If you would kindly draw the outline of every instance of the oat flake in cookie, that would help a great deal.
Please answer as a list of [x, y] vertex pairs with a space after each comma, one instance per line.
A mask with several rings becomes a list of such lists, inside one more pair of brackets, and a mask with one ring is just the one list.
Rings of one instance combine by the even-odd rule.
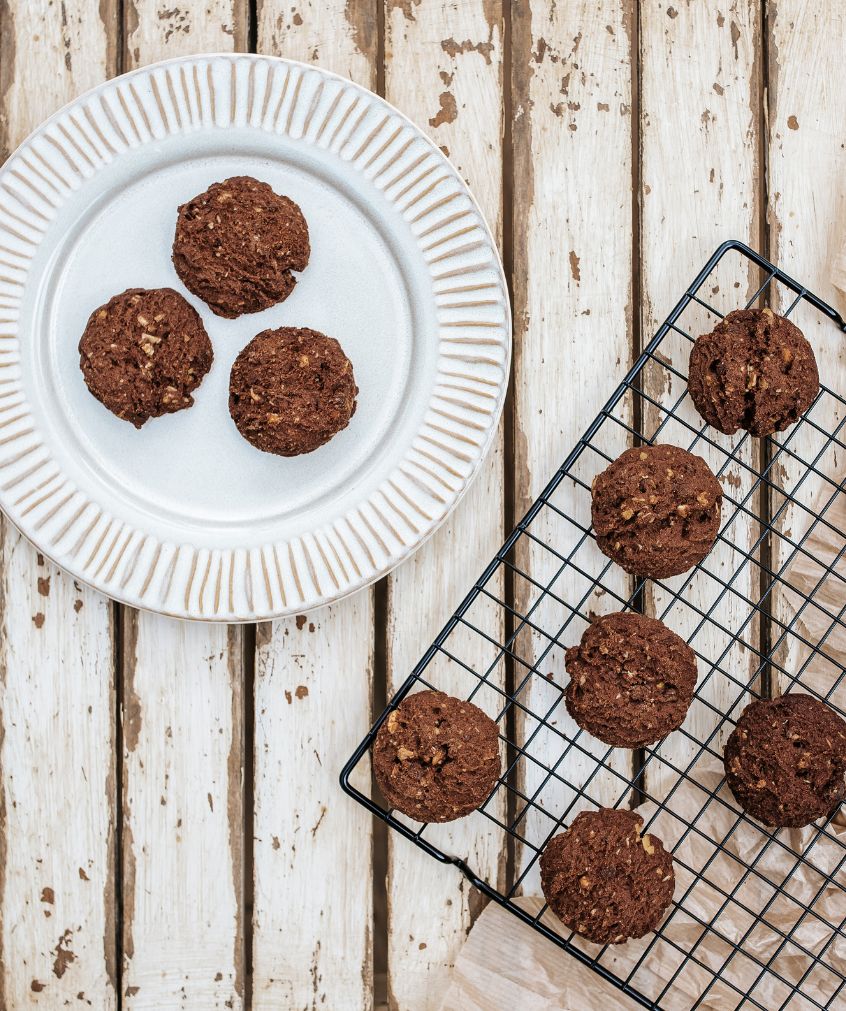
[[213, 356], [212, 346], [198, 313], [180, 294], [170, 288], [148, 289], [128, 289], [91, 313], [79, 344], [80, 365], [87, 388], [112, 413], [139, 428], [150, 418], [182, 410], [194, 404], [192, 394], [211, 367]]
[[635, 811], [601, 808], [580, 813], [564, 833], [556, 836], [545, 847], [540, 858], [541, 884], [544, 896], [550, 908], [566, 926], [588, 940], [598, 944], [621, 943], [631, 938], [639, 938], [656, 929], [672, 900], [675, 883], [672, 858], [658, 838], [651, 834], [641, 835], [643, 820]]
[[311, 452], [324, 444], [348, 425], [356, 409], [357, 388], [351, 364], [337, 340], [308, 328], [280, 328], [261, 332], [239, 353], [231, 369], [229, 407], [230, 413], [241, 435], [259, 450], [283, 456], [294, 456]]
[[299, 206], [289, 198], [275, 193], [269, 185], [247, 176], [238, 176], [212, 185], [205, 191], [179, 207], [172, 257], [177, 274], [188, 289], [208, 304], [217, 315], [229, 318], [260, 311], [285, 300], [297, 283], [293, 271], [303, 271], [309, 262], [310, 248], [308, 226]]
[[492, 791], [501, 772], [497, 724], [474, 704], [431, 690], [407, 696], [387, 718], [378, 731], [373, 748], [373, 767], [377, 782], [390, 806], [419, 822], [447, 822], [467, 815], [484, 803]]
[[722, 487], [703, 459], [678, 447], [667, 445], [645, 446], [628, 449], [594, 479], [592, 490], [592, 522], [600, 550], [631, 574], [656, 579], [671, 577], [686, 571], [703, 560], [712, 547], [719, 529], [722, 498]]
[[630, 612], [620, 612], [599, 617], [586, 629], [579, 644], [566, 650], [566, 668], [570, 679], [565, 692], [566, 709], [577, 724], [603, 742], [616, 747], [637, 748], [656, 742], [681, 725], [691, 703], [697, 679], [696, 659], [692, 649], [674, 632], [657, 619]]
[[738, 803], [753, 817], [767, 825], [781, 827], [801, 827], [828, 816], [846, 795], [846, 722], [829, 706], [807, 694], [786, 694], [775, 700], [758, 700], [746, 707], [726, 744], [724, 758], [727, 782]]
[[759, 437], [782, 431], [797, 421], [813, 402], [819, 390], [818, 370], [813, 350], [801, 331], [791, 321], [766, 308], [732, 311], [710, 333], [698, 337], [690, 353], [688, 387], [695, 406], [705, 421], [725, 434], [732, 434], [742, 428]]

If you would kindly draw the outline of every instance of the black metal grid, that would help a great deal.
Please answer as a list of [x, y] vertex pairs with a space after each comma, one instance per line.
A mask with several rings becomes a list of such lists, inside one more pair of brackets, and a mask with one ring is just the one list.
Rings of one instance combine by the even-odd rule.
[[[801, 305], [801, 324], [812, 341], [846, 330], [837, 311], [743, 244], [732, 240], [716, 250], [552, 480], [501, 548], [347, 763], [340, 778], [345, 791], [436, 859], [457, 866], [483, 894], [502, 905], [646, 1007], [661, 1009], [672, 996], [674, 1008], [688, 973], [696, 989], [687, 1005], [692, 1011], [718, 999], [722, 1008], [846, 1008], [846, 839], [829, 820], [797, 835], [763, 828], [740, 811], [714, 770], [721, 764], [723, 744], [748, 700], [780, 690], [807, 690], [845, 714], [846, 673], [825, 648], [832, 635], [846, 628], [846, 603], [836, 611], [819, 587], [846, 581], [836, 567], [846, 551], [846, 536], [826, 519], [846, 475], [846, 399], [824, 386], [805, 418], [777, 439], [725, 438], [703, 425], [687, 400], [684, 369], [692, 336], [709, 328], [724, 312], [713, 306], [722, 281], [724, 311], [737, 306], [738, 290], [755, 278], [747, 305], [772, 303], [788, 316]], [[351, 777], [389, 712], [413, 689], [445, 687], [454, 695], [456, 679], [465, 678], [467, 696], [497, 719], [507, 758], [498, 786], [477, 814], [500, 829], [516, 854], [515, 881], [506, 889], [478, 875], [460, 854], [445, 853], [443, 826], [418, 826], [353, 787]], [[673, 905], [657, 933], [615, 949], [588, 944], [566, 929], [544, 908], [536, 914], [516, 903], [545, 843], [585, 807], [645, 804], [646, 821], [673, 850], [677, 880]], [[607, 748], [567, 721], [561, 700], [566, 680], [560, 650], [577, 641], [595, 605], [602, 611], [646, 607], [686, 637], [699, 658], [700, 676], [691, 713], [682, 729], [640, 754]], [[676, 443], [704, 455], [725, 486], [719, 545], [699, 567], [669, 583], [631, 580], [598, 552], [589, 525], [591, 479], [627, 445], [655, 441]], [[832, 562], [820, 561], [805, 545], [821, 524], [841, 546]], [[791, 581], [790, 567], [798, 558], [819, 570], [814, 592], [802, 593]], [[809, 607], [825, 617], [827, 632], [810, 642], [799, 620]], [[663, 977], [656, 981], [647, 970], [660, 957]], [[780, 870], [774, 882], [768, 867], [777, 858]], [[472, 661], [461, 657], [472, 642]], [[741, 825], [744, 844], [733, 841]]]

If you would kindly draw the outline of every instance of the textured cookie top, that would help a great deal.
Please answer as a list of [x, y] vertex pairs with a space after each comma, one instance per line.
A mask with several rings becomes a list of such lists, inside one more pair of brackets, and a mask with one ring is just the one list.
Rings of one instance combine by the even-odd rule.
[[148, 289], [126, 289], [91, 314], [79, 343], [80, 365], [88, 389], [111, 412], [139, 428], [150, 418], [185, 409], [193, 404], [192, 394], [211, 367], [213, 356], [212, 346], [198, 313], [180, 294], [170, 288]]
[[697, 678], [695, 653], [679, 636], [657, 619], [630, 612], [608, 614], [596, 619], [585, 631], [579, 644], [566, 650], [566, 668], [570, 679], [565, 692], [566, 708], [577, 724], [605, 743], [616, 747], [638, 748], [656, 742], [681, 725], [692, 700]]
[[269, 185], [247, 176], [238, 176], [212, 185], [205, 191], [179, 207], [172, 257], [177, 274], [189, 290], [208, 304], [217, 315], [230, 318], [263, 310], [287, 298], [297, 283], [292, 271], [303, 271], [309, 262], [310, 250], [308, 226], [299, 206], [287, 197], [275, 193]]
[[770, 826], [801, 827], [826, 816], [846, 797], [846, 722], [828, 705], [806, 694], [787, 694], [776, 700], [758, 700], [746, 707], [726, 744], [724, 758], [727, 782], [739, 804], [753, 817]]
[[732, 311], [710, 333], [700, 336], [694, 344], [690, 354], [688, 387], [694, 404], [705, 421], [723, 433], [732, 434], [742, 428], [757, 436], [765, 436], [784, 429], [796, 422], [811, 405], [819, 390], [818, 370], [813, 350], [801, 331], [791, 321], [766, 308]]
[[469, 814], [483, 803], [493, 790], [500, 772], [500, 758], [497, 724], [476, 706], [436, 691], [424, 691], [406, 697], [381, 726], [373, 746], [373, 766], [376, 779], [388, 803], [413, 819], [423, 822], [447, 822]]
[[644, 577], [665, 578], [680, 574], [700, 562], [710, 551], [719, 529], [723, 489], [703, 458], [671, 445], [635, 447], [626, 451], [595, 478], [592, 490], [592, 522], [600, 549], [628, 572]]
[[231, 415], [241, 435], [260, 450], [284, 456], [293, 456], [310, 452], [322, 445], [347, 426], [356, 409], [357, 388], [351, 364], [337, 340], [307, 328], [280, 328], [261, 332], [239, 353], [231, 369], [229, 407]]
[[542, 891], [551, 909], [565, 925], [583, 937], [598, 944], [621, 943], [630, 938], [639, 938], [657, 927], [672, 900], [675, 882], [672, 858], [658, 838], [651, 834], [641, 835], [642, 819], [635, 811], [602, 808], [580, 813], [567, 830], [550, 841], [541, 854], [540, 863]]

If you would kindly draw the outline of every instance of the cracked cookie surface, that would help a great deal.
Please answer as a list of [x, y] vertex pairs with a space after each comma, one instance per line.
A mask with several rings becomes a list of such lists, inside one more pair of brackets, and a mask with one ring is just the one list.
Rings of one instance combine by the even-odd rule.
[[751, 816], [768, 825], [780, 827], [801, 827], [830, 814], [846, 795], [846, 723], [830, 706], [808, 695], [791, 693], [774, 700], [757, 700], [745, 708], [726, 744], [724, 758], [727, 782], [736, 800]]
[[485, 801], [495, 786], [501, 767], [497, 724], [475, 705], [437, 691], [430, 690], [407, 696], [389, 716], [379, 729], [373, 747], [373, 768], [378, 785], [390, 805], [413, 819], [423, 822], [446, 822], [468, 815]]
[[682, 724], [691, 703], [697, 679], [697, 666], [694, 652], [678, 635], [657, 619], [631, 612], [620, 612], [599, 617], [586, 629], [579, 644], [566, 650], [565, 663], [570, 680], [565, 691], [566, 708], [577, 724], [603, 742], [616, 747], [636, 748], [657, 742]]
[[177, 292], [171, 288], [151, 289], [136, 288], [119, 293], [91, 314], [79, 343], [80, 367], [88, 390], [112, 413], [139, 428], [149, 419], [188, 408], [194, 403], [192, 395], [211, 367], [213, 356], [212, 345], [196, 310]]
[[705, 421], [725, 434], [733, 434], [742, 428], [758, 438], [782, 431], [797, 421], [813, 402], [819, 390], [819, 374], [813, 350], [801, 331], [791, 321], [766, 308], [732, 311], [710, 333], [699, 336], [690, 352], [688, 388], [695, 406]]
[[218, 315], [228, 318], [261, 311], [288, 298], [297, 283], [293, 272], [305, 270], [310, 258], [309, 230], [304, 216], [298, 205], [288, 197], [275, 193], [269, 185], [247, 176], [238, 176], [213, 184], [205, 191], [179, 207], [172, 253], [174, 268], [187, 289], [200, 298]]
[[656, 929], [672, 900], [675, 883], [672, 857], [654, 834], [641, 835], [643, 820], [635, 811], [602, 808], [581, 812], [566, 831], [550, 840], [540, 856], [541, 887], [550, 908], [566, 926], [585, 938], [598, 944], [621, 943], [631, 938], [638, 938]]
[[283, 328], [259, 333], [237, 356], [230, 374], [229, 410], [232, 418], [242, 436], [259, 450], [283, 456], [294, 456], [310, 452], [323, 445], [348, 425], [356, 409], [357, 388], [352, 366], [337, 340], [308, 328]]
[[681, 574], [703, 560], [711, 549], [719, 529], [723, 489], [703, 458], [671, 445], [645, 446], [628, 449], [595, 478], [592, 489], [592, 521], [598, 545], [603, 552], [628, 572], [639, 576], [659, 579]]

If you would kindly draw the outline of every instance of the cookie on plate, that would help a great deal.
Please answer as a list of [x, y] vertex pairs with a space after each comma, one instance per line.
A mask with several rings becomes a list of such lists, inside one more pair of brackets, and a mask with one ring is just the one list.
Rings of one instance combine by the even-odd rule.
[[818, 368], [811, 346], [797, 325], [768, 308], [731, 311], [710, 333], [697, 337], [690, 354], [688, 388], [695, 406], [705, 421], [725, 434], [734, 434], [739, 428], [759, 437], [782, 431], [797, 421], [813, 402], [819, 390]]
[[447, 822], [467, 815], [484, 803], [496, 784], [501, 766], [497, 724], [475, 705], [434, 690], [429, 690], [407, 696], [389, 715], [378, 731], [373, 747], [373, 766], [376, 780], [390, 806], [420, 822]]
[[309, 230], [303, 213], [294, 201], [273, 191], [269, 185], [247, 176], [238, 176], [213, 184], [205, 191], [179, 207], [172, 257], [176, 272], [189, 291], [199, 297], [218, 315], [228, 318], [261, 311], [288, 298], [297, 283], [293, 271], [302, 272], [308, 264], [310, 256]]
[[310, 329], [284, 327], [259, 333], [237, 356], [230, 374], [229, 411], [241, 435], [254, 446], [263, 451], [287, 457], [308, 453], [323, 445], [348, 425], [356, 409], [357, 388], [351, 364], [337, 340]]
[[770, 827], [801, 827], [830, 814], [846, 795], [846, 722], [829, 706], [807, 694], [786, 694], [775, 700], [757, 700], [745, 708], [726, 744], [724, 758], [727, 782], [736, 800], [752, 816]]
[[566, 650], [566, 668], [570, 679], [565, 692], [566, 709], [577, 724], [603, 742], [616, 747], [636, 748], [657, 742], [682, 724], [691, 703], [697, 679], [695, 652], [682, 639], [659, 620], [632, 612], [618, 612], [597, 618], [585, 631], [579, 644]]
[[139, 428], [149, 419], [188, 408], [193, 404], [192, 394], [212, 366], [213, 354], [212, 346], [198, 313], [180, 294], [170, 288], [152, 289], [136, 288], [119, 293], [91, 314], [79, 343], [80, 367], [88, 390], [112, 413]]
[[588, 940], [598, 944], [621, 943], [631, 938], [639, 938], [657, 928], [672, 900], [675, 883], [672, 857], [654, 834], [641, 835], [643, 820], [635, 811], [601, 808], [596, 811], [582, 811], [566, 831], [550, 840], [540, 856], [541, 887], [550, 908], [566, 926]]
[[655, 579], [665, 578], [680, 574], [702, 561], [711, 549], [719, 529], [723, 489], [703, 458], [671, 445], [645, 445], [627, 450], [594, 479], [592, 490], [592, 521], [599, 549], [629, 573]]

